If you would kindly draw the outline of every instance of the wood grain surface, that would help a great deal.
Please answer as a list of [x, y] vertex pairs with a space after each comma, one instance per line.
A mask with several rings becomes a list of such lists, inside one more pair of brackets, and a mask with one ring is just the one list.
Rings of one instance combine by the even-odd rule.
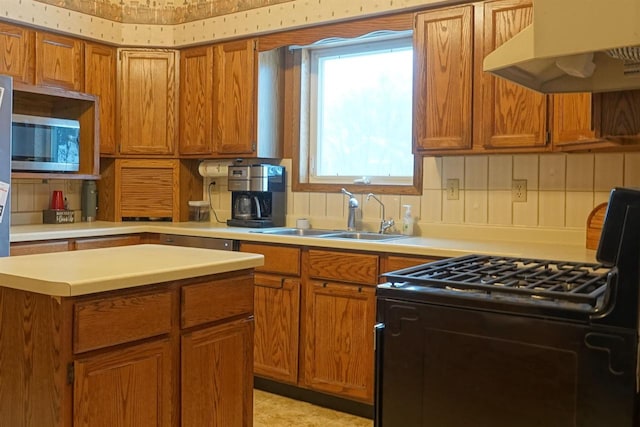
[[608, 203], [601, 203], [592, 210], [587, 219], [586, 242], [586, 248], [595, 250], [598, 247]]

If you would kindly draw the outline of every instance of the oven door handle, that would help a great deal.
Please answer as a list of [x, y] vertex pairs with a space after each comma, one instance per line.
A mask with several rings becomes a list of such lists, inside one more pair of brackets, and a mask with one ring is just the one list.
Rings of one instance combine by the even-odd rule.
[[374, 427], [382, 427], [381, 409], [382, 397], [382, 386], [383, 364], [383, 346], [385, 323], [378, 323], [374, 325], [374, 353], [375, 357], [374, 398]]

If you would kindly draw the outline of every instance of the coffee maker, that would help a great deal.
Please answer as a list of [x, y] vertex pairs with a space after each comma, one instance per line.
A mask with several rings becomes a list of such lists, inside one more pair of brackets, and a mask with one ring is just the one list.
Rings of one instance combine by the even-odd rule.
[[255, 164], [253, 165], [237, 165], [228, 167], [228, 188], [231, 193], [232, 198], [231, 202], [232, 218], [226, 221], [228, 225], [234, 226], [258, 228], [284, 226], [285, 222], [286, 194], [286, 187], [285, 168], [281, 166], [265, 164]]

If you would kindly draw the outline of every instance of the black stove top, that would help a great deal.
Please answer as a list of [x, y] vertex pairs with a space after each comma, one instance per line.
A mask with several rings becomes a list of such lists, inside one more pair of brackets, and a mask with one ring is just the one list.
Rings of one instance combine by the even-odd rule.
[[391, 282], [387, 287], [409, 291], [420, 292], [421, 288], [445, 291], [451, 295], [470, 296], [474, 293], [478, 296], [500, 298], [509, 298], [521, 303], [543, 303], [547, 305], [567, 305], [576, 304], [594, 308], [598, 305], [606, 291], [609, 273], [611, 269], [601, 264], [595, 264], [483, 255], [471, 255], [447, 259], [417, 266], [385, 274], [386, 279]]

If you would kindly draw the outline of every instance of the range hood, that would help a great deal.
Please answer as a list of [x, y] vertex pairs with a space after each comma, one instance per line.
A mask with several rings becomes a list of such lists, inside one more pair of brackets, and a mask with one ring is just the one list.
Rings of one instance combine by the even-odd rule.
[[486, 57], [483, 64], [484, 70], [531, 89], [544, 93], [585, 92], [604, 92], [635, 89], [640, 89], [640, 0], [534, 0], [532, 24], [500, 46]]

